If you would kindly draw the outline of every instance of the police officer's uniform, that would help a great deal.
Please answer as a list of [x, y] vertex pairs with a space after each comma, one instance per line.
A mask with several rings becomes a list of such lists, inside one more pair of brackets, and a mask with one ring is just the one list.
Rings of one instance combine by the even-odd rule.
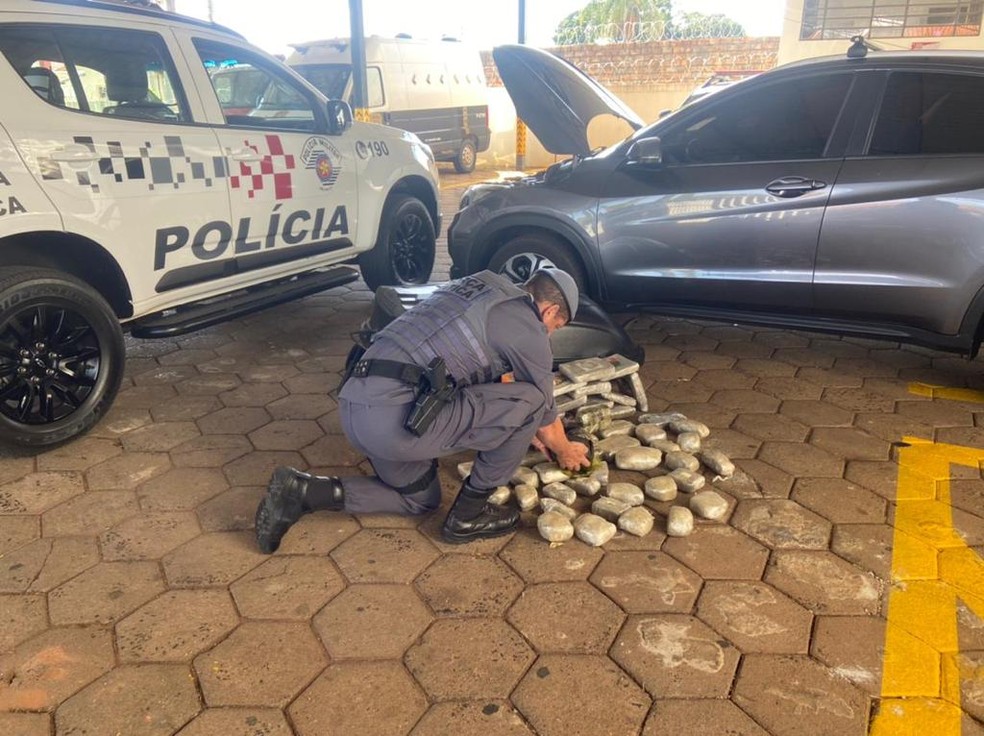
[[[485, 272], [446, 284], [427, 300], [399, 317], [378, 335], [362, 360], [386, 360], [426, 367], [434, 357], [442, 357], [458, 389], [427, 431], [418, 438], [403, 426], [414, 399], [414, 387], [394, 378], [375, 375], [349, 378], [339, 394], [341, 424], [352, 445], [368, 456], [380, 480], [362, 477], [344, 478], [345, 510], [355, 513], [373, 512], [418, 513], [432, 510], [440, 504], [440, 488], [436, 483], [421, 489], [418, 482], [430, 473], [435, 458], [471, 449], [478, 451], [469, 482], [476, 488], [491, 489], [508, 482], [538, 429], [557, 418], [553, 395], [552, 355], [546, 329], [530, 294], [495, 273]], [[516, 382], [495, 383], [496, 378], [511, 370]]]

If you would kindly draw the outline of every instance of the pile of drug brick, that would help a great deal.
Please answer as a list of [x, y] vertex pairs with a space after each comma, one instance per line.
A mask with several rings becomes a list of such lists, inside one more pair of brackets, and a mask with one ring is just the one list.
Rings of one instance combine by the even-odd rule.
[[[562, 364], [554, 379], [554, 396], [567, 428], [589, 434], [595, 446], [591, 468], [579, 473], [567, 472], [538, 452], [529, 452], [507, 486], [497, 488], [490, 501], [501, 505], [514, 499], [522, 511], [540, 511], [536, 524], [541, 536], [551, 543], [561, 543], [575, 537], [595, 547], [608, 542], [619, 531], [643, 537], [654, 529], [655, 516], [645, 501], [670, 502], [665, 529], [670, 536], [687, 536], [695, 529], [695, 517], [714, 520], [722, 518], [729, 508], [726, 499], [706, 486], [708, 481], [731, 477], [736, 467], [722, 451], [706, 447], [704, 442], [710, 433], [708, 427], [679, 413], [650, 413], [637, 362], [618, 355], [601, 358], [589, 358]], [[612, 464], [617, 471], [632, 471], [647, 477], [643, 484], [610, 481]], [[471, 462], [458, 465], [459, 475], [466, 478], [471, 468]]]

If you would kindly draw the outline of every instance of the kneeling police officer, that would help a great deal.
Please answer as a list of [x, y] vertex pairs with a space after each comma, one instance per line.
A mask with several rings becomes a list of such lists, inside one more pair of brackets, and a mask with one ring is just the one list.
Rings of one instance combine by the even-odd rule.
[[[465, 480], [440, 530], [446, 542], [458, 543], [510, 533], [518, 523], [519, 511], [486, 503], [494, 489], [509, 482], [530, 445], [551, 452], [561, 467], [575, 471], [590, 465], [587, 446], [569, 440], [554, 405], [550, 334], [567, 323], [577, 311], [579, 295], [575, 280], [563, 270], [540, 269], [521, 287], [489, 270], [448, 283], [383, 329], [346, 379], [338, 397], [342, 427], [351, 444], [370, 459], [377, 477], [322, 477], [283, 467], [275, 470], [256, 514], [256, 541], [263, 552], [272, 554], [291, 525], [305, 513], [322, 509], [361, 513], [423, 514], [437, 509], [441, 500], [436, 458], [469, 450], [478, 451], [470, 475]], [[515, 381], [499, 382], [500, 376], [512, 372]]]

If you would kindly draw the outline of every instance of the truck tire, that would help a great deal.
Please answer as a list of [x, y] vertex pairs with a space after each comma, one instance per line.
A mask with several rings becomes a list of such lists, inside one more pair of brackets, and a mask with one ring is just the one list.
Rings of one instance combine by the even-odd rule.
[[53, 269], [30, 267], [0, 267], [0, 441], [27, 446], [47, 446], [68, 440], [87, 431], [108, 411], [120, 386], [125, 358], [125, 348], [121, 327], [113, 310], [97, 291], [74, 277]]
[[359, 259], [360, 270], [367, 285], [373, 290], [383, 285], [407, 286], [426, 284], [433, 270], [436, 248], [436, 236], [431, 216], [425, 205], [417, 198], [407, 195], [394, 195], [385, 204], [376, 244], [372, 249], [362, 254]]
[[476, 165], [477, 153], [475, 142], [470, 139], [466, 139], [462, 144], [461, 148], [453, 161], [455, 169], [458, 173], [469, 173], [474, 171]]
[[520, 283], [524, 282], [537, 270], [544, 267], [554, 267], [567, 272], [574, 278], [581, 293], [586, 293], [587, 281], [583, 266], [570, 245], [550, 235], [539, 233], [527, 233], [518, 235], [505, 243], [492, 253], [487, 266], [489, 270], [505, 275], [515, 282]]

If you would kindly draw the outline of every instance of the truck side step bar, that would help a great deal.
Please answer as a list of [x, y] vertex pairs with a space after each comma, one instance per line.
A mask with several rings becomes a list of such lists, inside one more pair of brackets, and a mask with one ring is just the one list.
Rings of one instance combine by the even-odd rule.
[[329, 269], [300, 274], [288, 280], [263, 284], [204, 301], [185, 305], [175, 309], [142, 317], [129, 325], [131, 335], [140, 338], [165, 338], [179, 336], [325, 290], [351, 282], [359, 278], [358, 270], [349, 266], [336, 266]]

